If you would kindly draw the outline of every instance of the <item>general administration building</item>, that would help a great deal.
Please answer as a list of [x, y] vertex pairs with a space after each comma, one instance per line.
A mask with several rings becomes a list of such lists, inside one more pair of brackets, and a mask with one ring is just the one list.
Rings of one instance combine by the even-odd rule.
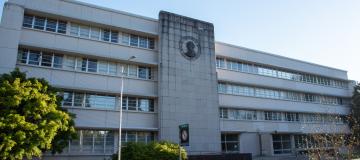
[[[308, 145], [308, 134], [345, 133], [350, 131], [343, 117], [348, 114], [353, 82], [348, 80], [346, 71], [215, 41], [213, 24], [199, 20], [163, 11], [159, 13], [158, 19], [150, 18], [76, 1], [66, 0], [9, 0], [4, 6], [0, 30], [0, 73], [8, 73], [17, 67], [26, 72], [29, 77], [45, 78], [52, 85], [63, 90], [60, 94], [64, 97], [62, 105], [77, 116], [75, 121], [79, 139], [71, 141], [63, 153], [55, 156], [45, 154], [45, 159], [102, 159], [116, 153], [118, 147], [119, 107], [123, 109], [122, 142], [147, 142], [163, 140], [179, 142], [179, 124], [189, 124], [190, 145], [186, 148], [189, 155], [201, 155], [227, 153], [250, 153], [254, 156], [272, 156], [291, 155], [317, 146]], [[124, 76], [124, 93], [122, 106], [120, 106], [121, 76]]]

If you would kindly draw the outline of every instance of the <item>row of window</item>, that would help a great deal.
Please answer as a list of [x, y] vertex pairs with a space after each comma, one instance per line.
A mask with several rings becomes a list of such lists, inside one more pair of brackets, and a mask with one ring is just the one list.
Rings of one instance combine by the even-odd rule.
[[[298, 149], [321, 148], [326, 147], [331, 147], [332, 145], [331, 140], [331, 136], [321, 135], [294, 135], [295, 144], [295, 148]], [[292, 135], [288, 134], [272, 134], [273, 152], [275, 154], [288, 154], [292, 152], [292, 143], [293, 143], [291, 139]], [[222, 133], [221, 136], [222, 152], [239, 152], [239, 134], [233, 133]], [[317, 137], [316, 141], [315, 137]]]
[[84, 25], [74, 23], [70, 23], [70, 35], [75, 36], [97, 40], [99, 40], [116, 43], [121, 43], [121, 44], [130, 46], [143, 48], [154, 49], [155, 47], [155, 42], [154, 38], [152, 38], [125, 33], [120, 33], [117, 31], [112, 30], [108, 29], [101, 29], [101, 28]]
[[[295, 144], [295, 148], [298, 149], [308, 149], [317, 148], [332, 147], [333, 145], [331, 138], [333, 136], [329, 135], [320, 134], [316, 135], [294, 135]], [[338, 135], [333, 135], [336, 136]]]
[[[150, 37], [140, 36], [134, 34], [130, 34], [113, 30], [102, 28], [85, 25], [78, 24], [76, 23], [70, 22], [70, 29], [68, 33], [69, 35], [96, 40], [99, 40], [114, 43], [118, 43], [129, 46], [151, 49], [155, 49], [155, 39]], [[67, 34], [67, 22], [65, 21], [57, 20], [49, 18], [25, 14], [23, 22], [23, 27], [41, 30], [60, 33]]]
[[70, 56], [56, 53], [40, 51], [38, 50], [20, 49], [18, 52], [18, 63], [27, 64], [46, 67], [58, 68], [70, 70], [75, 70], [79, 71], [97, 73], [101, 74], [110, 75], [120, 76], [123, 68], [124, 68], [124, 76], [139, 78], [144, 79], [151, 79], [152, 77], [151, 72], [151, 68], [149, 67], [133, 65], [129, 65], [106, 61], [90, 58]]
[[[72, 153], [98, 153], [113, 154], [117, 147], [113, 144], [115, 144], [115, 137], [114, 131], [108, 130], [77, 130], [78, 138], [73, 140], [69, 142], [69, 144], [68, 148], [64, 149], [64, 152]], [[155, 132], [135, 131], [122, 131], [122, 145], [126, 145], [126, 142], [142, 142], [147, 143], [156, 140], [156, 136]]]
[[114, 153], [115, 146], [114, 145], [114, 131], [106, 130], [77, 130], [78, 138], [71, 141], [67, 149], [64, 149], [65, 152], [84, 153], [105, 153], [110, 154]]
[[[120, 97], [105, 95], [88, 93], [72, 92], [64, 92], [62, 93], [63, 99], [62, 105], [65, 106], [75, 107], [92, 108], [96, 108], [114, 110], [118, 109], [120, 105]], [[144, 98], [130, 97], [124, 96], [122, 106], [123, 106], [123, 110], [140, 111], [145, 112], [154, 112], [154, 100], [152, 99]]]
[[218, 92], [221, 93], [237, 95], [248, 96], [277, 99], [285, 100], [298, 101], [316, 103], [326, 104], [337, 105], [345, 105], [350, 104], [350, 101], [347, 99], [337, 97], [320, 95], [316, 95], [314, 94], [297, 92], [281, 90], [270, 89], [248, 86], [231, 84], [219, 83], [218, 86]]
[[[323, 148], [332, 147], [334, 143], [332, 143], [332, 136], [336, 137], [335, 139], [340, 137], [337, 135], [333, 135], [317, 134], [314, 134], [310, 135], [294, 135], [295, 148], [300, 150], [318, 148]], [[287, 134], [273, 134], [272, 136], [273, 140], [273, 144], [274, 154], [287, 154], [292, 152], [291, 147], [292, 143], [291, 139], [291, 135]]]
[[268, 67], [260, 66], [260, 65], [241, 62], [233, 61], [222, 58], [217, 58], [216, 60], [216, 64], [217, 68], [226, 69], [241, 72], [257, 74], [267, 76], [273, 77], [290, 80], [308, 83], [310, 83], [322, 85], [335, 87], [342, 88], [348, 88], [348, 84], [346, 81], [338, 80], [333, 79], [320, 76], [301, 73], [292, 72]]
[[51, 32], [55, 32], [59, 33], [66, 34], [66, 28], [67, 22], [44, 17], [36, 16], [25, 14], [24, 17], [23, 23], [23, 27], [36, 29], [41, 30], [49, 31]]
[[238, 109], [224, 108], [220, 108], [220, 118], [234, 120], [257, 120], [278, 121], [291, 122], [312, 123], [333, 123], [342, 124], [346, 122], [346, 117], [338, 115], [320, 114], [301, 113], [289, 112], [284, 112], [264, 111], [246, 110]]
[[[155, 132], [150, 132], [128, 131], [122, 131], [122, 133], [121, 138], [122, 142], [140, 142], [147, 143], [152, 142], [156, 140], [156, 136], [157, 136]], [[122, 143], [122, 146], [126, 145], [126, 143]]]

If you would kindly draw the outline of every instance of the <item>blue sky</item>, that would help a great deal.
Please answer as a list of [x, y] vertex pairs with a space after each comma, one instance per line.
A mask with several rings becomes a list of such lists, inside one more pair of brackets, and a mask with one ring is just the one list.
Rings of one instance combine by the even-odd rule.
[[[347, 70], [349, 78], [360, 81], [360, 64], [359, 60], [360, 56], [360, 0], [303, 0], [299, 1], [293, 0], [224, 0], [220, 1], [210, 0], [130, 0], [126, 1], [122, 0], [82, 0], [82, 1], [118, 10], [126, 11], [132, 13], [153, 18], [157, 18], [159, 10], [164, 10], [191, 17], [211, 22], [215, 25], [215, 37], [217, 41], [224, 42], [271, 53], [333, 67], [341, 69]], [[5, 0], [0, 0], [2, 9]]]

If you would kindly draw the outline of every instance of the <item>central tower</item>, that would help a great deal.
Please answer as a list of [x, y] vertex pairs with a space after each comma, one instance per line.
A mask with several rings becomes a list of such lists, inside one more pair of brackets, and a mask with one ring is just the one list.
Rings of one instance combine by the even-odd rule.
[[178, 126], [181, 124], [189, 124], [190, 143], [187, 149], [189, 154], [193, 155], [217, 153], [221, 151], [219, 111], [217, 88], [217, 79], [215, 61], [214, 29], [213, 24], [167, 12], [161, 11], [159, 14], [159, 47], [159, 84], [158, 88], [159, 94], [159, 126], [160, 130], [159, 134], [160, 140], [168, 140], [179, 143], [179, 130]]

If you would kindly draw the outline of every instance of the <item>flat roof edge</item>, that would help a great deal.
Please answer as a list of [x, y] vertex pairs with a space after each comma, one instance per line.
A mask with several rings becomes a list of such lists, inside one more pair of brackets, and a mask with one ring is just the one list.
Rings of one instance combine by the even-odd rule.
[[277, 57], [286, 59], [295, 61], [308, 64], [317, 66], [326, 68], [334, 70], [341, 71], [347, 73], [347, 71], [343, 69], [340, 69], [327, 66], [318, 64], [316, 63], [305, 61], [293, 58], [288, 57], [275, 54], [262, 51], [248, 48], [227, 43], [218, 41], [214, 42], [220, 44], [225, 45], [231, 47], [252, 51], [263, 54]]
[[139, 18], [150, 21], [157, 22], [158, 22], [158, 19], [148, 17], [144, 16], [131, 13], [110, 8], [96, 5], [88, 3], [75, 0], [61, 0], [59, 1], [64, 1], [64, 2], [76, 4], [81, 5], [87, 6], [93, 8], [99, 9], [112, 12], [120, 14], [134, 17]]

